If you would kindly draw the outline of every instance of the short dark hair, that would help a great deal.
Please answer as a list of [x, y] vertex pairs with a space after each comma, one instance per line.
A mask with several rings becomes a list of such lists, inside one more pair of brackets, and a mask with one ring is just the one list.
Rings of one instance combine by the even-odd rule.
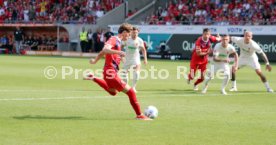
[[131, 32], [133, 28], [133, 26], [132, 25], [127, 23], [124, 23], [119, 27], [118, 32], [120, 34], [124, 32], [124, 31]]
[[223, 34], [222, 37], [230, 37], [229, 34]]
[[208, 28], [204, 28], [203, 31], [203, 33], [208, 32], [210, 32], [210, 29]]
[[138, 28], [133, 26], [133, 29], [131, 30], [135, 31], [135, 30], [139, 31], [139, 29]]

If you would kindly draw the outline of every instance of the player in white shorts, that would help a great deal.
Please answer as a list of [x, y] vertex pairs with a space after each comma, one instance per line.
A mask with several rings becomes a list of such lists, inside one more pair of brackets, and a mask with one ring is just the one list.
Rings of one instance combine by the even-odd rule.
[[143, 40], [139, 37], [138, 36], [139, 31], [138, 28], [134, 27], [131, 33], [131, 37], [126, 41], [124, 43], [126, 53], [125, 60], [123, 68], [124, 71], [123, 72], [124, 76], [122, 77], [125, 82], [128, 83], [128, 73], [131, 68], [133, 68], [133, 82], [132, 86], [135, 92], [136, 92], [136, 86], [138, 79], [139, 81], [141, 65], [140, 56], [140, 50], [141, 50], [144, 57], [144, 63], [146, 66], [147, 62], [147, 52], [144, 46], [144, 44]]
[[230, 39], [229, 35], [226, 35], [222, 37], [221, 43], [216, 44], [214, 49], [213, 52], [213, 59], [214, 63], [211, 66], [211, 68], [207, 74], [207, 78], [205, 81], [202, 93], [206, 93], [207, 91], [208, 85], [211, 79], [218, 73], [222, 74], [219, 76], [223, 76], [223, 80], [221, 88], [221, 93], [225, 95], [227, 94], [225, 90], [225, 88], [227, 85], [230, 79], [230, 72], [231, 74], [229, 63], [229, 55], [234, 54], [234, 58], [235, 58], [234, 64], [232, 68], [235, 72], [238, 68], [238, 55], [233, 45], [229, 44]]
[[[235, 43], [240, 49], [239, 64], [238, 68], [240, 68], [244, 66], [249, 66], [253, 69], [254, 69], [257, 74], [260, 78], [264, 84], [266, 88], [267, 92], [273, 92], [273, 89], [271, 89], [267, 80], [263, 73], [262, 73], [260, 64], [257, 57], [256, 52], [261, 55], [266, 65], [266, 70], [268, 70], [270, 72], [272, 69], [269, 63], [269, 61], [266, 55], [257, 43], [253, 40], [252, 39], [253, 34], [249, 31], [247, 31], [244, 33], [244, 37], [231, 37], [231, 41]], [[235, 72], [232, 72], [232, 89], [231, 87], [230, 91], [237, 91], [236, 81], [235, 76]]]

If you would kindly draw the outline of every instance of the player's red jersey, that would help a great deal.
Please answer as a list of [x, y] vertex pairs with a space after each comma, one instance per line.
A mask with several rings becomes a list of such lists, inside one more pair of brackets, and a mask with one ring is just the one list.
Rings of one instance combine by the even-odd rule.
[[196, 50], [197, 47], [199, 47], [202, 53], [203, 52], [208, 52], [211, 47], [211, 43], [216, 42], [217, 42], [216, 38], [215, 36], [211, 36], [210, 35], [209, 40], [205, 41], [202, 39], [202, 36], [198, 38], [195, 43], [195, 47], [192, 52], [192, 54], [191, 61], [198, 64], [203, 64], [208, 62], [208, 55], [202, 56], [197, 55]]
[[[121, 60], [121, 56], [117, 54], [106, 54], [105, 61], [105, 63], [104, 70], [111, 69], [115, 70], [117, 72], [119, 69], [119, 65]], [[114, 36], [113, 36], [104, 44], [107, 45], [111, 45], [111, 49], [121, 51], [121, 41], [118, 37]]]

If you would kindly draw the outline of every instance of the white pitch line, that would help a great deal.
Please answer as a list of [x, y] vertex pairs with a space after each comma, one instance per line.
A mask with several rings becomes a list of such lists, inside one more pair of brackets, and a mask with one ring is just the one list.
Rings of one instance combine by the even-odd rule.
[[199, 92], [194, 94], [157, 94], [159, 95], [163, 95], [178, 96], [223, 96], [227, 97], [228, 96], [243, 95], [248, 95], [250, 94], [255, 95], [260, 94], [271, 95], [276, 93], [270, 93], [263, 91], [265, 92], [243, 92], [245, 93], [241, 92], [235, 92], [225, 95], [219, 94], [221, 93], [217, 94], [219, 93], [213, 93], [215, 94], [209, 93], [203, 94]]
[[0, 92], [21, 92], [19, 93], [24, 92], [89, 92], [94, 90], [0, 90]]
[[49, 98], [6, 98], [0, 99], [0, 101], [29, 101], [44, 100], [67, 100], [82, 99], [99, 99], [112, 98], [112, 96], [96, 96], [94, 97], [65, 97]]
[[[15, 92], [24, 93], [37, 92], [41, 93], [42, 92], [88, 92], [99, 91], [104, 92], [104, 90], [38, 90], [40, 89], [36, 90], [27, 90], [29, 89], [25, 90], [11, 90], [13, 89], [9, 90], [8, 89], [2, 90], [0, 88], [0, 92]], [[149, 93], [155, 92], [159, 92], [162, 90], [144, 90], [146, 91], [141, 90], [141, 91], [138, 92]], [[175, 92], [173, 91], [166, 91], [169, 92]]]
[[[0, 99], [0, 101], [29, 101], [52, 100], [69, 100], [86, 99], [103, 99], [122, 98], [127, 96], [97, 96], [91, 97], [85, 96], [83, 97], [66, 97], [48, 98], [6, 98]], [[160, 96], [164, 97], [181, 96], [185, 97], [190, 96], [203, 96], [201, 97], [208, 96], [219, 96], [223, 97], [239, 95], [240, 97], [240, 95], [257, 94], [266, 94], [270, 95], [272, 93], [268, 93], [264, 92], [265, 93], [243, 93], [229, 94], [225, 96], [221, 94], [151, 94], [147, 96], [142, 95], [140, 97], [138, 93], [138, 98], [142, 97], [145, 98], [149, 96]]]

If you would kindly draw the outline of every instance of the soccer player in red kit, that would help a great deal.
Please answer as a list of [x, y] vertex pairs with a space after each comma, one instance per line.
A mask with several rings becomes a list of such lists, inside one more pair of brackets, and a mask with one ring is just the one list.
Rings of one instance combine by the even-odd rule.
[[217, 42], [221, 40], [221, 38], [219, 35], [216, 37], [211, 35], [210, 29], [206, 28], [202, 30], [204, 31], [203, 32], [202, 36], [197, 39], [195, 43], [195, 48], [192, 52], [192, 55], [190, 63], [190, 72], [188, 76], [188, 85], [192, 79], [193, 80], [196, 73], [197, 69], [199, 69], [201, 73], [201, 75], [194, 84], [194, 90], [198, 90], [198, 84], [199, 84], [204, 81], [204, 75], [207, 67], [208, 61], [208, 55], [212, 52], [211, 47], [211, 43], [213, 43]]
[[141, 109], [135, 93], [133, 89], [122, 80], [121, 79], [118, 74], [120, 61], [121, 61], [121, 57], [125, 57], [125, 52], [121, 51], [121, 41], [123, 41], [127, 40], [133, 27], [129, 24], [125, 23], [119, 27], [118, 32], [118, 36], [112, 36], [105, 44], [103, 49], [98, 55], [95, 59], [91, 59], [90, 62], [92, 64], [98, 63], [96, 62], [105, 55], [105, 63], [103, 71], [103, 78], [105, 79], [101, 79], [96, 77], [92, 74], [91, 73], [87, 75], [84, 79], [93, 81], [96, 83], [111, 95], [114, 96], [119, 92], [123, 91], [124, 93], [128, 95], [131, 104], [136, 114], [136, 119], [143, 120], [151, 120], [151, 119], [141, 113]]

